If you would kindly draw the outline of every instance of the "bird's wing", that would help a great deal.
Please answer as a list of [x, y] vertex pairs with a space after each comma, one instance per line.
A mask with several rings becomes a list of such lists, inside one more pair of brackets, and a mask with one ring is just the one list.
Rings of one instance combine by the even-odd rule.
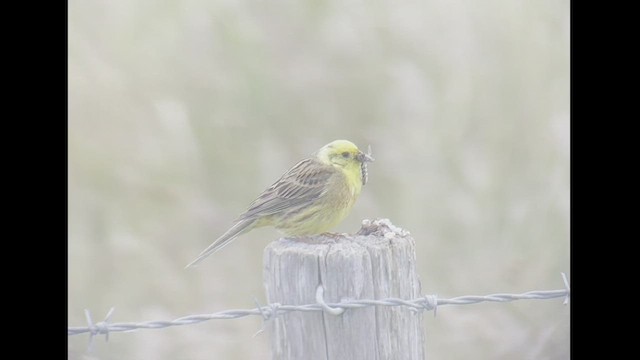
[[249, 209], [238, 218], [234, 226], [216, 240], [208, 247], [191, 263], [187, 267], [195, 266], [205, 258], [215, 252], [221, 249], [232, 241], [239, 235], [252, 229], [259, 218], [285, 211], [304, 205], [311, 204], [323, 195], [331, 178], [337, 172], [329, 165], [325, 165], [314, 159], [306, 159], [297, 164], [283, 175], [279, 180], [266, 190], [250, 205]]
[[309, 204], [321, 197], [324, 193], [331, 178], [337, 172], [331, 166], [321, 163], [317, 159], [309, 158], [301, 161], [284, 174], [281, 178], [265, 191], [252, 203], [247, 211], [240, 216], [240, 219], [254, 218], [264, 216], [272, 215], [298, 206], [304, 204]]

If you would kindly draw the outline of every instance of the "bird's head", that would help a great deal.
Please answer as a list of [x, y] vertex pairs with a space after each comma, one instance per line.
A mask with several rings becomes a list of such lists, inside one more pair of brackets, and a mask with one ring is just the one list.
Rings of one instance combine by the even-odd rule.
[[362, 182], [364, 185], [367, 181], [367, 173], [366, 162], [373, 162], [374, 160], [370, 153], [366, 154], [359, 150], [357, 146], [351, 142], [346, 140], [336, 140], [321, 148], [316, 154], [317, 158], [322, 162], [326, 164], [341, 168], [348, 171], [355, 171], [359, 169], [361, 170]]

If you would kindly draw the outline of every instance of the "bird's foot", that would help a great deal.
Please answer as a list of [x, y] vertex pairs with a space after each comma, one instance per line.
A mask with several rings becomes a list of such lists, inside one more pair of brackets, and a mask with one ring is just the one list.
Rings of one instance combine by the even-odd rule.
[[319, 235], [321, 236], [335, 240], [337, 240], [345, 237], [348, 234], [342, 233], [335, 233], [329, 232], [325, 232]]

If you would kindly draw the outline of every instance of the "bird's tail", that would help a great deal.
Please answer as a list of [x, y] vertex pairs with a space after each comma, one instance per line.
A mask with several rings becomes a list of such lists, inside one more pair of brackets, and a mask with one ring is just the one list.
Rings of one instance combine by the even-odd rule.
[[201, 252], [199, 256], [184, 268], [194, 267], [203, 260], [210, 255], [220, 250], [234, 240], [238, 236], [252, 229], [253, 226], [257, 219], [255, 218], [249, 218], [240, 220], [226, 232], [221, 236], [217, 239], [209, 246], [203, 251]]

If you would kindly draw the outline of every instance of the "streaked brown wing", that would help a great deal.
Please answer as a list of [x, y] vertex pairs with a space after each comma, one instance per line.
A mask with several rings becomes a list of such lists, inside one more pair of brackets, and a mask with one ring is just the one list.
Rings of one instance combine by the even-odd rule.
[[335, 174], [335, 170], [329, 165], [325, 165], [314, 159], [306, 159], [301, 161], [284, 174], [279, 180], [266, 190], [252, 203], [247, 211], [240, 216], [241, 219], [272, 215], [291, 208], [304, 204], [311, 203], [321, 197], [331, 176]]

